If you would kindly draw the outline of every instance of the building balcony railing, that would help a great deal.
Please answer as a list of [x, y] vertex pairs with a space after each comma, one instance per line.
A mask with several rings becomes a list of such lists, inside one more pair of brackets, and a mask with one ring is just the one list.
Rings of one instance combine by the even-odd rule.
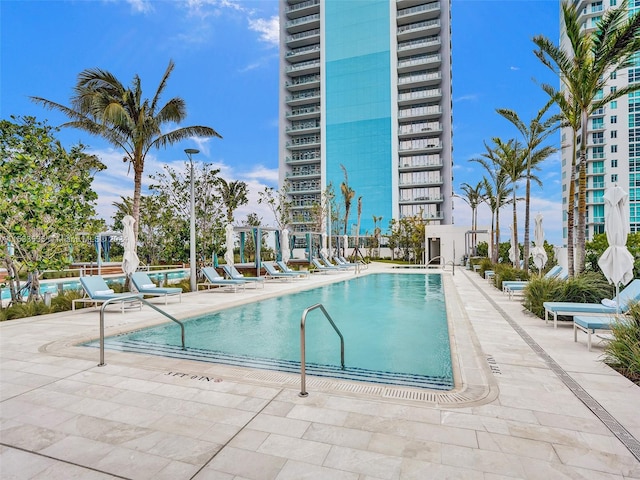
[[606, 171], [605, 167], [600, 167], [596, 168], [593, 168], [588, 171], [588, 175], [602, 175], [606, 173]]
[[403, 108], [398, 111], [398, 119], [417, 117], [421, 117], [438, 116], [442, 114], [442, 108], [438, 105], [432, 105], [430, 106], [416, 106], [409, 108]]
[[398, 85], [414, 85], [416, 86], [440, 84], [442, 77], [442, 72], [425, 72], [411, 72], [413, 73], [399, 75], [398, 80]]
[[430, 196], [424, 196], [412, 198], [401, 198], [399, 202], [403, 204], [438, 203], [443, 202], [444, 198], [442, 195], [434, 195]]
[[293, 109], [285, 114], [287, 118], [296, 118], [310, 116], [318, 115], [321, 111], [320, 106], [318, 105], [309, 106], [298, 108]]
[[606, 112], [606, 108], [605, 110], [604, 106], [593, 111], [590, 116], [593, 117], [600, 116], [604, 116]]
[[591, 184], [587, 184], [587, 188], [588, 190], [599, 189], [604, 189], [605, 187], [605, 183], [603, 182], [592, 182]]
[[302, 102], [320, 98], [320, 89], [314, 89], [312, 90], [306, 90], [297, 92], [291, 95], [286, 97], [286, 100], [288, 104], [295, 103], [300, 103]]
[[[315, 26], [319, 26], [320, 18], [320, 13], [314, 13], [316, 14], [307, 15], [287, 21], [286, 26], [287, 31], [291, 34], [295, 33], [299, 33], [300, 31], [307, 30]], [[317, 23], [319, 25], [313, 25]]]
[[319, 70], [321, 64], [319, 59], [315, 59], [297, 63], [290, 65], [286, 68], [286, 72], [289, 73], [309, 71], [310, 72], [315, 70]]
[[410, 152], [418, 153], [421, 152], [434, 152], [442, 150], [442, 145], [438, 139], [433, 139], [429, 142], [401, 142], [399, 146], [399, 151], [403, 153]]
[[317, 43], [320, 33], [320, 29], [316, 28], [289, 35], [286, 38], [286, 42], [289, 47], [295, 46], [299, 44], [310, 43]]
[[443, 176], [438, 177], [413, 179], [399, 179], [399, 186], [402, 187], [431, 186], [443, 185]]
[[414, 135], [419, 134], [423, 135], [426, 133], [437, 133], [441, 132], [443, 127], [441, 123], [437, 122], [424, 122], [422, 123], [416, 123], [401, 125], [399, 126], [398, 133], [400, 135]]
[[284, 10], [288, 14], [295, 14], [305, 10], [310, 9], [317, 7], [319, 8], [320, 0], [308, 0], [308, 1], [297, 3], [289, 6]]
[[441, 6], [439, 2], [434, 2], [407, 8], [401, 9], [397, 11], [397, 18], [400, 19], [404, 17], [409, 17], [418, 15], [422, 15], [426, 13], [439, 14], [440, 8]]
[[315, 150], [295, 151], [290, 157], [286, 157], [286, 163], [305, 163], [316, 162], [320, 161], [321, 157], [321, 153], [319, 149]]
[[434, 33], [438, 32], [441, 26], [441, 23], [439, 19], [435, 19], [431, 20], [428, 20], [412, 23], [405, 25], [398, 26], [397, 32], [398, 37], [403, 38], [407, 37], [412, 38], [416, 38], [419, 36], [424, 36], [426, 32], [433, 31]]
[[315, 121], [311, 121], [303, 122], [296, 122], [296, 125], [287, 126], [285, 130], [290, 133], [298, 132], [300, 133], [305, 132], [309, 132], [320, 128], [320, 120]]
[[290, 60], [295, 61], [307, 60], [319, 58], [320, 54], [320, 44], [314, 44], [308, 46], [300, 47], [286, 52], [285, 57]]
[[421, 38], [417, 39], [400, 42], [399, 41], [397, 49], [398, 53], [406, 52], [412, 50], [417, 49], [438, 48], [441, 46], [441, 40], [440, 36], [433, 36], [431, 37]]
[[298, 148], [302, 148], [311, 146], [315, 146], [320, 144], [320, 137], [318, 134], [317, 136], [303, 137], [297, 137], [292, 139], [286, 143], [286, 147], [291, 149]]
[[398, 96], [398, 102], [403, 103], [420, 100], [430, 99], [434, 99], [438, 98], [442, 96], [442, 88], [434, 88], [434, 89], [406, 92], [400, 93]]
[[400, 157], [398, 166], [399, 170], [426, 169], [435, 169], [443, 167], [443, 159], [438, 155], [417, 155], [413, 156]]
[[[423, 212], [422, 217], [420, 217], [424, 220], [443, 220], [444, 217], [443, 212], [433, 212], [435, 213], [427, 212]], [[400, 218], [410, 218], [415, 216], [413, 215], [400, 214]]]
[[421, 55], [399, 60], [397, 68], [399, 72], [403, 72], [420, 69], [429, 66], [432, 68], [441, 62], [441, 54], [434, 54], [432, 55]]
[[310, 177], [308, 178], [318, 177], [322, 174], [319, 168], [313, 168], [313, 169], [293, 171], [291, 172], [286, 172], [286, 177], [294, 179], [305, 178]]

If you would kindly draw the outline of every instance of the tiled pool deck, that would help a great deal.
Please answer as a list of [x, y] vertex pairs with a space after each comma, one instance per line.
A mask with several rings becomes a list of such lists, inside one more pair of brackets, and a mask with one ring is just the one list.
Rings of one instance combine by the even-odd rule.
[[[597, 343], [588, 353], [584, 334], [574, 344], [572, 327], [562, 324], [556, 330], [524, 311], [519, 301], [509, 299], [474, 273], [458, 268], [445, 272], [448, 306], [461, 321], [454, 326], [454, 340], [458, 355], [458, 385], [448, 399], [419, 391], [398, 395], [372, 394], [376, 386], [341, 384], [339, 388], [316, 379], [307, 378], [308, 398], [299, 398], [299, 379], [288, 375], [106, 350], [106, 366], [98, 367], [98, 350], [74, 345], [98, 335], [98, 314], [94, 309], [0, 323], [0, 479], [22, 479], [236, 479], [488, 479], [640, 479], [640, 461], [631, 453], [640, 436], [640, 389], [601, 363], [602, 346]], [[316, 276], [301, 282], [269, 282], [266, 288], [235, 293], [211, 292], [184, 295], [182, 304], [171, 300], [165, 310], [179, 318], [281, 292], [346, 278], [354, 273]], [[164, 321], [149, 308], [122, 313], [116, 310], [106, 313], [107, 335]], [[611, 432], [621, 429], [631, 450]], [[384, 271], [390, 267], [374, 265], [368, 271]]]

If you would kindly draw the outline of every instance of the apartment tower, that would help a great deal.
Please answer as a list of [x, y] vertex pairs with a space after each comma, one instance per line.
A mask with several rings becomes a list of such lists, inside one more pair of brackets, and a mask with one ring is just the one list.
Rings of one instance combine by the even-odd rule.
[[[604, 203], [603, 196], [606, 188], [615, 184], [629, 192], [630, 220], [630, 232], [640, 232], [640, 91], [622, 97], [597, 110], [589, 117], [587, 135], [587, 197], [586, 234], [587, 240], [591, 240], [595, 234], [604, 233]], [[563, 128], [561, 133], [562, 159], [563, 238], [566, 246], [567, 236], [567, 214], [572, 150], [571, 146], [572, 132], [570, 128]], [[600, 0], [596, 1], [574, 0], [579, 10], [583, 30], [594, 30], [607, 9], [620, 5], [621, 0]], [[640, 82], [640, 54], [637, 54], [632, 66], [608, 72], [607, 91], [598, 92], [601, 96], [631, 83]], [[561, 47], [566, 50], [570, 49], [566, 36], [564, 26], [561, 19], [560, 31]], [[640, 8], [640, 0], [629, 0], [628, 5], [629, 13], [637, 12]], [[577, 192], [575, 200], [577, 216]]]
[[355, 191], [347, 231], [351, 235], [356, 234], [357, 200], [362, 196], [361, 235], [374, 232], [374, 216], [383, 218], [379, 225], [385, 231], [391, 219], [417, 215], [434, 224], [452, 224], [452, 130], [450, 0], [280, 0], [280, 84], [279, 167], [281, 188], [287, 179], [293, 206], [293, 231], [298, 232], [312, 231], [314, 210], [327, 186], [332, 185], [338, 204], [343, 204], [340, 187], [346, 170], [350, 187]]

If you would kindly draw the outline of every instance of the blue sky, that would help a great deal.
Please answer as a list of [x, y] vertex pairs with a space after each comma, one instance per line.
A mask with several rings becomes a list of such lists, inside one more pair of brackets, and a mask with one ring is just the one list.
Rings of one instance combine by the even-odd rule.
[[[265, 185], [277, 187], [278, 145], [278, 0], [174, 0], [170, 1], [122, 0], [26, 1], [2, 0], [0, 4], [0, 118], [7, 119], [11, 115], [31, 115], [57, 126], [66, 118], [31, 102], [28, 96], [39, 96], [67, 105], [78, 73], [87, 68], [100, 68], [112, 72], [126, 85], [138, 73], [146, 96], [151, 97], [171, 58], [176, 64], [163, 99], [179, 96], [186, 101], [188, 112], [186, 125], [207, 125], [217, 130], [224, 139], [190, 140], [167, 150], [152, 151], [145, 165], [145, 174], [160, 170], [163, 164], [182, 165], [186, 160], [183, 148], [198, 148], [202, 152], [193, 159], [217, 165], [227, 180], [238, 179], [249, 183], [251, 203], [237, 212], [236, 220], [243, 220], [248, 212], [257, 212], [270, 224], [270, 213], [256, 202], [257, 194]], [[533, 36], [541, 33], [557, 43], [559, 2], [555, 0], [452, 0], [454, 132], [454, 183], [456, 192], [463, 181], [474, 185], [485, 174], [479, 164], [467, 162], [484, 151], [483, 142], [497, 136], [506, 139], [518, 136], [511, 124], [495, 113], [495, 108], [511, 108], [527, 123], [546, 101], [546, 96], [535, 82], [558, 83], [533, 55]], [[66, 147], [81, 141], [109, 167], [95, 178], [94, 186], [99, 195], [98, 212], [109, 222], [112, 202], [133, 194], [133, 178], [120, 154], [98, 138], [68, 128], [58, 135]], [[532, 216], [541, 211], [548, 242], [561, 244], [561, 210], [560, 157], [558, 153], [547, 161], [539, 175], [545, 186], [533, 189]], [[455, 224], [470, 225], [470, 210], [462, 200], [455, 200]], [[506, 207], [503, 213], [503, 242], [508, 240], [511, 209]], [[490, 225], [489, 207], [480, 207], [479, 224]], [[559, 133], [549, 141], [559, 145]]]

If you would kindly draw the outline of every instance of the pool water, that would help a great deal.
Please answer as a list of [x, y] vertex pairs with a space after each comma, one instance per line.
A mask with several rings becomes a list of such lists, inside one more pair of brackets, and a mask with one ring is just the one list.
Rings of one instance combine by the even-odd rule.
[[437, 274], [371, 274], [301, 292], [261, 301], [190, 319], [185, 322], [187, 353], [180, 350], [180, 328], [174, 322], [107, 339], [105, 347], [221, 363], [292, 372], [300, 372], [300, 321], [303, 310], [319, 302], [323, 305], [344, 336], [346, 370], [340, 370], [340, 340], [320, 310], [310, 311], [306, 321], [306, 361], [308, 374], [380, 383], [449, 389], [453, 387], [450, 346], [441, 276]]

